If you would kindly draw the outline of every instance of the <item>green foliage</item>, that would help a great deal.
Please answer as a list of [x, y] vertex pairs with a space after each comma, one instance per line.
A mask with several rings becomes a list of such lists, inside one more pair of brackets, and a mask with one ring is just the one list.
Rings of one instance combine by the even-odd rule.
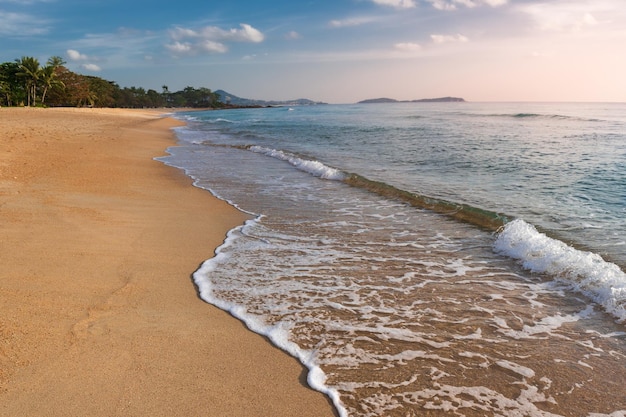
[[24, 85], [19, 78], [18, 74], [20, 70], [18, 62], [8, 62], [6, 63], [0, 64], [0, 105], [14, 106], [24, 102], [26, 98], [26, 92], [24, 88]]
[[19, 67], [18, 77], [24, 80], [25, 86], [26, 86], [28, 106], [36, 104], [37, 83], [39, 80], [41, 74], [41, 70], [39, 62], [36, 58], [30, 57], [23, 57], [17, 60], [16, 61]]
[[11, 62], [0, 64], [0, 105], [13, 106], [25, 104], [29, 106], [41, 105], [79, 107], [84, 106], [105, 107], [142, 108], [175, 107], [204, 108], [222, 107], [217, 94], [204, 87], [197, 89], [189, 86], [180, 91], [171, 92], [165, 84], [161, 93], [151, 89], [146, 90], [140, 87], [127, 87], [121, 88], [114, 82], [97, 77], [78, 74], [71, 71], [64, 66], [66, 62], [61, 57], [55, 56], [49, 58], [45, 66], [41, 66], [36, 58], [26, 56]]

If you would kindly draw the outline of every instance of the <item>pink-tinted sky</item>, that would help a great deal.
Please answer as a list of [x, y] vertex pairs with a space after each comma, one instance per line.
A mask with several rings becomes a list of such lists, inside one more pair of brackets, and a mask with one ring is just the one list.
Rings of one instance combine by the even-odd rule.
[[626, 0], [375, 0], [275, 1], [241, 0], [218, 1], [112, 0], [0, 0], [0, 63], [28, 55], [44, 61], [51, 55], [63, 56], [71, 70], [115, 81], [122, 86], [140, 86], [160, 91], [163, 84], [174, 90], [188, 86], [224, 89], [238, 96], [263, 99], [288, 99], [304, 97], [334, 103], [345, 103], [378, 97], [409, 99], [454, 95], [473, 101], [626, 101]]

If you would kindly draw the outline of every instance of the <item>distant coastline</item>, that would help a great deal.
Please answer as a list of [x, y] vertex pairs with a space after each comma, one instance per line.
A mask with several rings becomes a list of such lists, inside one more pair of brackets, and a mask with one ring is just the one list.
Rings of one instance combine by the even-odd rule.
[[245, 98], [239, 97], [220, 89], [214, 92], [218, 97], [219, 101], [227, 107], [234, 107], [238, 108], [245, 107], [262, 107], [285, 106], [296, 106], [315, 105], [328, 104], [326, 103], [303, 98], [283, 101], [273, 100], [262, 100]]
[[402, 101], [389, 98], [379, 98], [363, 100], [358, 102], [357, 104], [365, 104], [388, 103], [403, 103], [434, 102], [465, 102], [464, 98], [454, 97], [441, 97], [439, 98], [431, 98], [411, 100], [404, 100]]

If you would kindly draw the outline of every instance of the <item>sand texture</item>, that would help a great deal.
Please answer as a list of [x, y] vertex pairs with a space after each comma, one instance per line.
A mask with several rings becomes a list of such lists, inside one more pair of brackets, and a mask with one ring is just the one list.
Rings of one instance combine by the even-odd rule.
[[334, 412], [326, 397], [304, 386], [304, 372], [299, 363], [245, 328], [239, 321], [199, 299], [190, 277], [202, 261], [210, 257], [229, 229], [245, 221], [246, 216], [206, 192], [191, 186], [191, 181], [180, 171], [153, 160], [175, 142], [170, 128], [179, 122], [154, 112], [134, 110], [0, 108], [0, 416], [332, 416]]

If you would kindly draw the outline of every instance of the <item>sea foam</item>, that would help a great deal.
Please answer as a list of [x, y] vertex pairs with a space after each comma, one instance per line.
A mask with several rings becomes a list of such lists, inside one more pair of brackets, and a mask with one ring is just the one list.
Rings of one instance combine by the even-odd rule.
[[341, 181], [345, 179], [346, 175], [344, 172], [328, 166], [318, 161], [305, 159], [284, 151], [267, 148], [259, 146], [251, 146], [249, 149], [250, 151], [272, 157], [289, 163], [298, 169], [320, 178], [330, 180]]
[[281, 322], [271, 325], [267, 323], [259, 316], [248, 313], [245, 306], [219, 298], [214, 294], [211, 276], [228, 257], [225, 250], [234, 243], [237, 238], [244, 233], [245, 228], [256, 223], [259, 219], [254, 219], [229, 231], [223, 244], [216, 249], [214, 257], [204, 262], [193, 274], [194, 281], [197, 286], [200, 297], [207, 302], [229, 313], [246, 324], [251, 331], [266, 337], [277, 347], [296, 358], [308, 369], [307, 382], [311, 388], [324, 394], [331, 399], [340, 417], [347, 417], [348, 413], [341, 401], [338, 391], [326, 385], [327, 376], [316, 362], [316, 352], [312, 350], [306, 350], [301, 348], [295, 343], [290, 340], [290, 329], [288, 324]]
[[524, 268], [534, 272], [549, 274], [567, 285], [574, 290], [582, 293], [604, 307], [607, 312], [617, 317], [620, 322], [626, 321], [626, 274], [616, 265], [606, 261], [597, 254], [576, 249], [559, 240], [553, 239], [537, 231], [534, 226], [520, 219], [517, 219], [505, 225], [494, 244], [495, 251], [521, 261]]

